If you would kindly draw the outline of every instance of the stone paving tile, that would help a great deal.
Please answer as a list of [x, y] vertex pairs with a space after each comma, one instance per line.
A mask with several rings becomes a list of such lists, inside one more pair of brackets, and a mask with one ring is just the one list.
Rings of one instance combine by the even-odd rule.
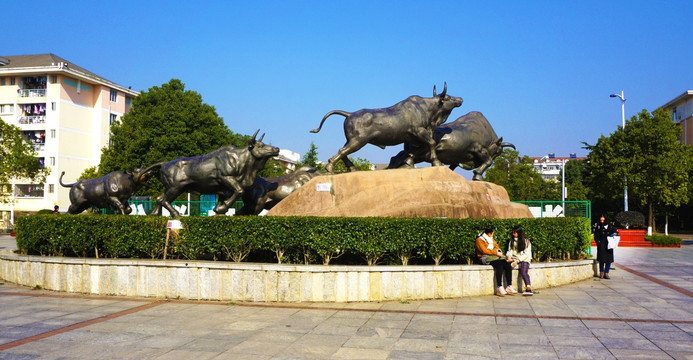
[[666, 359], [669, 360], [673, 358], [670, 355], [663, 351], [659, 350], [628, 349], [627, 349], [610, 349], [611, 353], [619, 360], [641, 359], [650, 360], [662, 360]]
[[390, 351], [394, 346], [398, 339], [393, 337], [382, 337], [376, 336], [370, 337], [356, 336], [352, 336], [343, 346], [347, 348], [375, 349]]
[[598, 339], [593, 336], [571, 336], [559, 335], [553, 336], [549, 335], [548, 337], [550, 344], [554, 346], [578, 346], [595, 348], [603, 348], [602, 343]]
[[206, 360], [214, 358], [220, 354], [218, 352], [202, 351], [190, 351], [178, 349], [175, 349], [156, 357], [153, 359], [170, 360], [188, 360], [192, 359], [199, 360]]
[[660, 350], [657, 346], [649, 340], [641, 337], [636, 339], [626, 338], [606, 338], [600, 337], [599, 340], [602, 344], [610, 350], [619, 349], [647, 350]]
[[331, 357], [331, 359], [350, 360], [372, 360], [387, 359], [390, 353], [389, 351], [378, 349], [374, 349], [352, 348], [345, 347], [337, 350]]
[[393, 350], [387, 359], [390, 360], [445, 360], [445, 354], [438, 352], [423, 352], [400, 350]]
[[558, 356], [558, 359], [583, 359], [606, 360], [616, 359], [609, 350], [602, 346], [598, 347], [567, 346], [558, 346], [554, 345], [554, 348]]
[[557, 354], [553, 347], [549, 345], [537, 345], [524, 343], [526, 344], [501, 344], [501, 353], [503, 358], [514, 359], [557, 359]]
[[445, 340], [412, 339], [402, 338], [400, 338], [395, 344], [393, 348], [395, 350], [405, 350], [409, 352], [434, 353], [432, 352], [445, 352], [448, 343], [447, 339]]

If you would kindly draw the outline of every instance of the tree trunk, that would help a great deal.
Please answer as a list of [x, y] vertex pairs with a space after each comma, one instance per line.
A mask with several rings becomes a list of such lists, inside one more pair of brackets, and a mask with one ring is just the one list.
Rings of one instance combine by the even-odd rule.
[[648, 225], [652, 230], [653, 234], [655, 231], [655, 226], [654, 207], [654, 201], [651, 200], [649, 203], [649, 208]]

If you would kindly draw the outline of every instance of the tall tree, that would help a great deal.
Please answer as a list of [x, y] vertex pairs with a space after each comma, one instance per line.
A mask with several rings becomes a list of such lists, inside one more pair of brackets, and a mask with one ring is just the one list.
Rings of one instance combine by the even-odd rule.
[[[224, 145], [246, 146], [250, 137], [233, 133], [224, 123], [222, 118], [218, 116], [214, 107], [204, 103], [199, 93], [185, 89], [185, 85], [179, 79], [173, 79], [159, 87], [155, 86], [139, 94], [133, 101], [133, 108], [111, 127], [111, 145], [102, 150], [99, 174], [103, 175], [116, 170], [124, 171], [137, 167], [145, 167], [158, 162], [167, 161], [186, 156], [198, 156], [212, 151]], [[160, 184], [156, 183], [148, 193], [152, 194], [161, 190]]]
[[504, 187], [507, 190], [510, 200], [517, 201], [560, 200], [560, 184], [555, 182], [545, 181], [537, 171], [533, 167], [533, 160], [526, 156], [520, 158], [518, 151], [509, 148], [505, 148], [503, 153], [494, 159], [494, 164], [485, 173], [485, 181], [491, 182]]
[[691, 193], [689, 175], [693, 166], [693, 155], [690, 149], [678, 141], [681, 131], [680, 127], [671, 120], [671, 115], [663, 109], [658, 109], [651, 114], [645, 109], [629, 120], [624, 128], [620, 128], [608, 137], [601, 136], [595, 145], [585, 144], [590, 153], [588, 157], [592, 174], [594, 178], [593, 187], [596, 191], [595, 195], [608, 198], [619, 197], [627, 182], [629, 198], [648, 208], [648, 225], [655, 229], [654, 217], [656, 206], [679, 206], [689, 201]]
[[[12, 178], [19, 178], [31, 180], [33, 182], [43, 183], [50, 170], [47, 168], [42, 167], [32, 146], [28, 143], [24, 139], [19, 128], [13, 125], [7, 123], [0, 119], [0, 185], [9, 184]], [[0, 196], [0, 202], [8, 202], [9, 198]]]
[[296, 166], [301, 166], [305, 165], [310, 166], [319, 170], [324, 171], [324, 165], [319, 161], [318, 156], [317, 146], [312, 141], [309, 148], [309, 149], [302, 157], [298, 165]]

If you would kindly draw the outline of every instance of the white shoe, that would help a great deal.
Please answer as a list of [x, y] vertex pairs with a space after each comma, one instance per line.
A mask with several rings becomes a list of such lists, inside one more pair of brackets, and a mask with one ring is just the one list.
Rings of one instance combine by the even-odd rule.
[[517, 291], [511, 286], [513, 285], [509, 285], [509, 286], [505, 288], [505, 290], [508, 294], [512, 295], [517, 294]]
[[505, 289], [501, 286], [497, 288], [496, 295], [501, 296], [507, 295], [507, 293]]

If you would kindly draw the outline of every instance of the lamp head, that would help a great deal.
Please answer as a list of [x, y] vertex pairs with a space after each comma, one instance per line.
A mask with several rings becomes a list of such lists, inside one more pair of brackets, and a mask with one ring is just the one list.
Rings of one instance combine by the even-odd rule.
[[620, 96], [616, 94], [612, 94], [609, 96], [613, 98], [614, 97], [618, 97]]

